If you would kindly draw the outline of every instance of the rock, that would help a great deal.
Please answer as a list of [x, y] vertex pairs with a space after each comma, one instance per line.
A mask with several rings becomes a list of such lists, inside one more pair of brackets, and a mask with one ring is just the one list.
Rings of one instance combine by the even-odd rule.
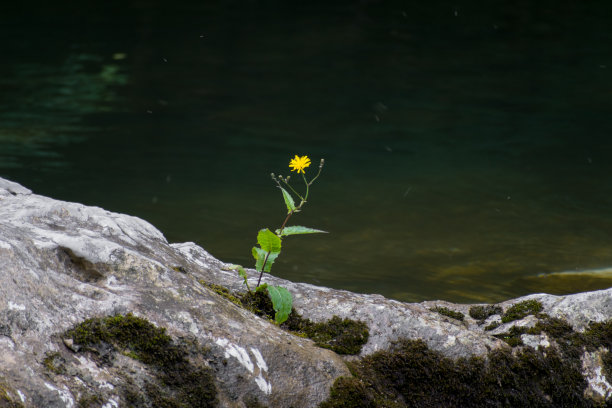
[[[0, 334], [1, 388], [17, 402], [29, 407], [76, 407], [80, 401], [98, 401], [100, 406], [126, 406], [126, 395], [137, 393], [132, 385], [156, 384], [155, 370], [128, 356], [108, 350], [95, 354], [82, 352], [73, 340], [63, 337], [65, 332], [88, 319], [130, 313], [167, 330], [168, 335], [192, 354], [193, 365], [209, 369], [214, 374], [218, 401], [221, 406], [241, 407], [248, 396], [268, 406], [315, 406], [326, 398], [334, 378], [350, 374], [342, 359], [333, 352], [316, 347], [310, 340], [297, 337], [229, 302], [200, 284], [198, 280], [214, 281], [221, 264], [207, 255], [208, 264], [194, 264], [175, 246], [169, 245], [159, 231], [141, 219], [109, 212], [98, 208], [63, 202], [36, 195], [14, 183], [0, 179]], [[198, 362], [197, 347], [207, 350], [207, 361]], [[56, 363], [44, 364], [54, 354]]]
[[[240, 293], [245, 287], [235, 271], [193, 243], [169, 244], [157, 228], [138, 218], [40, 196], [15, 183], [0, 178], [0, 397], [26, 407], [127, 406], [156, 406], [156, 398], [200, 398], [197, 406], [243, 407], [256, 402], [271, 407], [316, 407], [327, 398], [335, 378], [351, 375], [344, 361], [358, 357], [343, 357], [314, 345], [310, 340], [295, 336], [239, 307], [207, 288], [202, 282], [215, 283]], [[266, 274], [264, 282], [284, 286], [292, 292], [296, 311], [318, 323], [337, 316], [366, 322], [371, 334], [359, 357], [387, 349], [399, 339], [422, 339], [428, 347], [452, 358], [484, 355], [495, 349], [510, 349], [506, 343], [493, 335], [507, 332], [513, 327], [533, 327], [538, 320], [532, 315], [502, 325], [499, 313], [478, 321], [469, 316], [470, 306], [439, 301], [408, 304], [373, 295], [364, 295], [283, 280]], [[564, 296], [536, 294], [498, 304], [504, 311], [520, 301], [536, 299], [549, 316], [565, 319], [576, 331], [584, 330], [590, 322], [603, 322], [612, 318], [612, 289]], [[608, 398], [609, 390], [602, 391], [601, 358], [585, 356], [584, 371], [595, 394]], [[523, 334], [524, 343], [540, 349], [550, 346], [548, 337]], [[118, 333], [133, 329], [144, 346], [125, 343]], [[437, 312], [445, 309], [464, 314], [463, 321]], [[249, 282], [255, 286], [257, 273], [248, 269]], [[495, 321], [499, 326], [491, 331], [484, 328]]]

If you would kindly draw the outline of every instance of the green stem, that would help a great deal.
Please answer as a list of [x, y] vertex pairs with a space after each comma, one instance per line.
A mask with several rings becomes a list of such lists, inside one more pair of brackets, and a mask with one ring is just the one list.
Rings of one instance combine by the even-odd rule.
[[[264, 259], [264, 260], [260, 274], [259, 279], [258, 277], [257, 287], [259, 287], [265, 268], [270, 252], [269, 251]], [[282, 234], [283, 229], [285, 228], [286, 224], [291, 216], [294, 212], [295, 211], [290, 211], [292, 212], [289, 212], [280, 228], [278, 235], [280, 237]]]
[[322, 169], [323, 165], [322, 163], [319, 167], [319, 169], [317, 175], [310, 181], [309, 185], [313, 184], [316, 179], [320, 176]]
[[[310, 185], [306, 179], [305, 174], [303, 174], [303, 179], [306, 185], [306, 192], [303, 201], [304, 203], [307, 199], [309, 194], [309, 187]], [[301, 207], [301, 204], [300, 205]]]
[[[300, 198], [301, 202], [296, 208], [288, 213], [279, 230], [278, 236], [281, 237], [284, 229], [289, 219], [295, 212], [299, 212], [302, 207], [307, 201], [309, 193], [309, 188], [319, 176], [321, 173], [323, 165], [322, 161], [317, 174], [309, 183], [306, 179], [305, 174], [306, 173], [302, 173], [303, 179], [306, 185], [306, 192], [303, 198], [290, 184], [286, 182], [281, 178], [281, 181], [291, 189], [296, 196]], [[257, 284], [257, 287], [259, 287], [265, 268], [270, 252], [268, 252], [265, 257]], [[273, 174], [273, 178], [279, 187], [282, 187]]]
[[304, 200], [304, 199], [291, 185], [283, 180], [283, 181], [291, 190], [300, 200]]

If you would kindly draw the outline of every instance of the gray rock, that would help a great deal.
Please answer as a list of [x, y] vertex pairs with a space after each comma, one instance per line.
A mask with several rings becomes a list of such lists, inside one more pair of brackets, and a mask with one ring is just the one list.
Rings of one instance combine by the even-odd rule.
[[[329, 395], [329, 389], [335, 379], [349, 373], [344, 359], [332, 352], [316, 347], [313, 342], [285, 332], [272, 323], [255, 316], [208, 289], [201, 282], [217, 283], [237, 292], [244, 291], [243, 283], [231, 266], [220, 261], [193, 243], [170, 244], [156, 228], [138, 218], [36, 195], [16, 183], [0, 178], [0, 387], [10, 399], [29, 407], [74, 407], [91, 397], [105, 407], [128, 406], [127, 397], [149, 387], [160, 387], [155, 370], [132, 356], [108, 345], [91, 352], [63, 334], [86, 319], [131, 313], [167, 330], [169, 335], [186, 350], [189, 365], [213, 373], [220, 407], [243, 407], [249, 397], [271, 407], [315, 407]], [[292, 292], [296, 309], [305, 317], [317, 322], [327, 320], [336, 315], [366, 322], [370, 332], [369, 342], [362, 348], [361, 357], [385, 349], [399, 339], [423, 339], [429, 347], [453, 358], [486, 354], [491, 350], [509, 346], [492, 335], [505, 332], [513, 325], [533, 326], [533, 315], [486, 332], [484, 327], [500, 318], [497, 314], [480, 323], [468, 316], [470, 306], [439, 301], [410, 304], [387, 299], [379, 295], [365, 295], [283, 280], [266, 274], [264, 282], [287, 287]], [[524, 299], [539, 299], [548, 315], [565, 319], [577, 330], [582, 330], [592, 321], [601, 322], [612, 318], [612, 289], [566, 296], [538, 294], [501, 303], [503, 310]], [[601, 359], [585, 356], [585, 373], [601, 391]], [[460, 321], [429, 310], [436, 307], [445, 307], [465, 314], [465, 319]], [[524, 337], [533, 347], [545, 347], [544, 337]], [[258, 273], [248, 269], [250, 285], [255, 286]], [[609, 396], [609, 390], [603, 390], [604, 399]]]
[[[62, 333], [89, 318], [131, 313], [164, 328], [172, 338], [189, 340], [208, 350], [209, 360], [204, 364], [214, 371], [221, 406], [244, 406], [243, 397], [256, 397], [261, 403], [272, 406], [315, 406], [326, 398], [335, 377], [350, 374], [342, 359], [334, 353], [317, 347], [310, 341], [290, 334], [227, 301], [199, 283], [200, 279], [213, 280], [220, 263], [209, 257], [210, 262], [197, 268], [176, 248], [169, 245], [159, 231], [141, 219], [109, 212], [98, 208], [63, 202], [32, 194], [26, 189], [2, 179], [0, 185], [0, 359], [1, 365], [0, 382], [14, 400], [30, 407], [72, 407], [89, 395], [98, 395], [106, 406], [126, 406], [125, 397], [119, 391], [126, 378], [136, 384], [151, 383], [154, 379], [141, 363], [119, 353], [111, 365], [99, 364], [92, 355], [85, 353], [74, 354], [72, 339], [62, 339]], [[61, 369], [51, 373], [43, 362], [54, 353], [61, 362]]]

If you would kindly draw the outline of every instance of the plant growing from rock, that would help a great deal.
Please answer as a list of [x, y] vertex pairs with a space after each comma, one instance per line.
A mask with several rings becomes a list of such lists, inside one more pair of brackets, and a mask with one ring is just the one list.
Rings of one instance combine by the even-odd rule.
[[[252, 247], [252, 254], [255, 260], [255, 269], [259, 272], [259, 276], [256, 287], [254, 292], [261, 292], [266, 291], [273, 305], [275, 313], [275, 321], [280, 324], [286, 321], [292, 309], [292, 295], [285, 287], [269, 285], [261, 282], [264, 271], [269, 273], [273, 264], [281, 252], [283, 238], [291, 235], [321, 233], [326, 231], [300, 226], [289, 226], [288, 222], [291, 216], [301, 211], [307, 202], [312, 184], [320, 176], [325, 160], [321, 159], [317, 173], [311, 180], [307, 179], [304, 169], [310, 166], [311, 162], [308, 156], [296, 156], [290, 160], [289, 168], [301, 175], [305, 185], [305, 190], [303, 194], [297, 191], [290, 183], [290, 176], [284, 177], [280, 175], [271, 174], [272, 179], [280, 190], [287, 209], [287, 214], [279, 229], [272, 231], [267, 228], [261, 229], [257, 235], [258, 246]], [[248, 291], [252, 293], [248, 283], [248, 275], [242, 266], [236, 265], [232, 267], [237, 270], [243, 279]], [[295, 195], [299, 200], [299, 204], [296, 205]]]

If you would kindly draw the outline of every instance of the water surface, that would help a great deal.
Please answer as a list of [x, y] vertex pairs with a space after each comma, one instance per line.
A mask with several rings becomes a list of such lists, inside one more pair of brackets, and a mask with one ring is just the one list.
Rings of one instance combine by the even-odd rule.
[[105, 2], [87, 9], [70, 5], [7, 8], [0, 18], [4, 59], [0, 69], [0, 175], [21, 183], [38, 193], [143, 217], [161, 229], [171, 242], [194, 241], [224, 261], [251, 265], [250, 251], [259, 227], [278, 227], [285, 216], [283, 201], [268, 173], [288, 174], [288, 161], [296, 153], [327, 161], [305, 210], [293, 222], [327, 230], [327, 235], [288, 238], [272, 273], [284, 278], [413, 301], [437, 299], [466, 302], [496, 301], [533, 292], [568, 293], [612, 286], [610, 273], [555, 274], [605, 268], [612, 266], [612, 139], [612, 32], [608, 29], [611, 6], [607, 3], [493, 1], [479, 6], [446, 2], [310, 2], [301, 6], [271, 1], [181, 2]]

